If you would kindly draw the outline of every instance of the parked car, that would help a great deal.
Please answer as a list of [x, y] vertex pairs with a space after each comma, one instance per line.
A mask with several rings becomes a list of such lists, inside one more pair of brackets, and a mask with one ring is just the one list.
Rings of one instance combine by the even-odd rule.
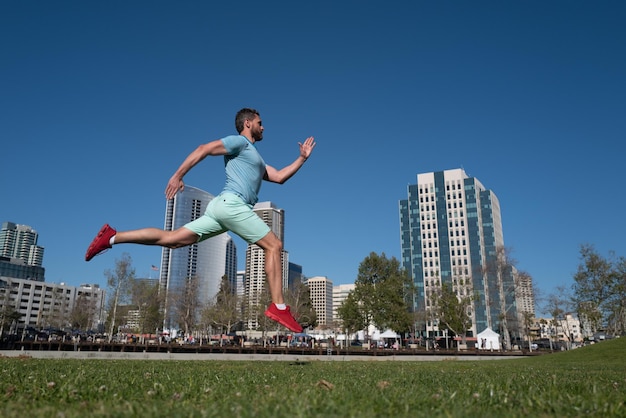
[[563, 351], [568, 349], [567, 342], [563, 341], [551, 341], [547, 338], [542, 338], [533, 342], [538, 346], [539, 349], [551, 349], [555, 351]]

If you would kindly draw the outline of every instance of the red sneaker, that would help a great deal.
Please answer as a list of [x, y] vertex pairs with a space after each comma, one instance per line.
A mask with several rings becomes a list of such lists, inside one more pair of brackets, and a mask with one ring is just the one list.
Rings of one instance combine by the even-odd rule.
[[107, 224], [105, 224], [100, 230], [89, 246], [85, 256], [85, 260], [89, 261], [95, 256], [103, 252], [112, 247], [109, 242], [110, 238], [118, 232]]
[[298, 333], [302, 332], [303, 328], [298, 323], [292, 315], [289, 306], [284, 310], [280, 310], [276, 307], [275, 303], [271, 303], [265, 312], [265, 316], [279, 323], [294, 332]]

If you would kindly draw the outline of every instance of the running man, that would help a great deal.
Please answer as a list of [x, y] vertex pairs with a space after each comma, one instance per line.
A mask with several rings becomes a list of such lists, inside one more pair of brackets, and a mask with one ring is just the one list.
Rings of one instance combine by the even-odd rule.
[[257, 201], [262, 180], [282, 184], [294, 175], [310, 156], [316, 144], [314, 137], [309, 137], [302, 143], [298, 143], [300, 150], [298, 158], [292, 163], [279, 170], [266, 164], [256, 149], [255, 143], [262, 140], [264, 128], [259, 112], [254, 109], [244, 108], [237, 113], [235, 120], [236, 129], [239, 135], [233, 135], [201, 145], [189, 154], [169, 180], [165, 192], [165, 197], [170, 200], [180, 191], [184, 189], [183, 177], [197, 164], [208, 156], [224, 156], [226, 180], [223, 191], [209, 203], [204, 215], [176, 230], [170, 231], [154, 228], [146, 228], [128, 231], [117, 231], [107, 224], [102, 227], [88, 248], [85, 257], [86, 262], [116, 244], [129, 243], [148, 245], [156, 245], [169, 248], [178, 248], [194, 244], [230, 230], [241, 237], [250, 244], [256, 244], [264, 250], [266, 275], [272, 302], [265, 312], [266, 316], [294, 332], [302, 332], [302, 328], [294, 318], [284, 300], [282, 288], [281, 257], [283, 244], [258, 215], [252, 210]]

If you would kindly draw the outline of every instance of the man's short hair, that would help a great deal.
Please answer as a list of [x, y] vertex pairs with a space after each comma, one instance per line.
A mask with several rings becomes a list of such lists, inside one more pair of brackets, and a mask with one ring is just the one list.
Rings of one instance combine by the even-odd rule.
[[261, 116], [257, 110], [250, 108], [243, 108], [237, 112], [235, 120], [235, 124], [237, 132], [239, 133], [243, 132], [245, 120], [253, 120], [257, 116]]

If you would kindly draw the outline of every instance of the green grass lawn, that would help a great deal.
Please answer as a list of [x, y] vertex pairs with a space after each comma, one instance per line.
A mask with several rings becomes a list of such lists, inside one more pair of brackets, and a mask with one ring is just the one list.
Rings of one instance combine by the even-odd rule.
[[417, 416], [474, 417], [557, 417], [568, 416], [626, 417], [626, 337], [566, 352], [509, 360], [419, 362], [411, 361], [352, 361], [338, 362], [314, 361], [303, 363], [276, 361], [80, 360], [65, 359], [57, 360], [8, 357], [0, 358], [0, 417], [7, 417], [285, 417], [399, 417]]

